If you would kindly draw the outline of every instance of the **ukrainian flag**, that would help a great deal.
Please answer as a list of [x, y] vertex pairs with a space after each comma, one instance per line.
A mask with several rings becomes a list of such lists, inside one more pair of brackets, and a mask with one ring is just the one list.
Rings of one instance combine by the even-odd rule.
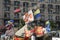
[[34, 13], [35, 20], [36, 19], [40, 19], [41, 15], [40, 13], [40, 9], [37, 9]]
[[45, 25], [46, 23], [46, 27], [45, 27], [47, 32], [50, 32], [51, 31], [50, 26], [50, 22], [48, 21], [46, 21]]

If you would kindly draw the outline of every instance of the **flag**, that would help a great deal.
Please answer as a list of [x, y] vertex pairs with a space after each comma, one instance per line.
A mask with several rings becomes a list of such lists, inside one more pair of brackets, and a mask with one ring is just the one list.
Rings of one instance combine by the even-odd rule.
[[32, 10], [29, 10], [28, 13], [28, 17], [29, 15], [28, 19], [30, 22], [34, 21], [34, 18]]
[[51, 23], [48, 21], [47, 20], [45, 24], [46, 24], [46, 25]]
[[24, 22], [25, 20], [25, 23], [28, 23], [34, 21], [34, 18], [32, 10], [30, 10], [26, 13], [25, 14], [23, 17]]
[[46, 21], [46, 27], [45, 27], [47, 32], [50, 32], [51, 31], [50, 26], [50, 22], [48, 21]]
[[34, 15], [35, 19], [39, 20], [41, 16], [40, 11], [38, 8], [34, 13]]
[[34, 13], [34, 15], [36, 15], [40, 13], [40, 10], [38, 8]]
[[14, 9], [14, 13], [22, 11], [20, 9], [16, 9], [15, 11]]
[[29, 23], [28, 17], [28, 13], [25, 13], [25, 15], [23, 15], [23, 19], [25, 23], [25, 24]]

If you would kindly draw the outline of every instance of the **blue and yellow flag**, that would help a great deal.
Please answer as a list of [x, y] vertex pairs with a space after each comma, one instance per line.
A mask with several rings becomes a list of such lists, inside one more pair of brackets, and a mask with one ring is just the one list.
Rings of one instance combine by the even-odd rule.
[[45, 25], [46, 23], [46, 27], [45, 27], [47, 32], [50, 32], [51, 31], [50, 26], [50, 22], [48, 21], [46, 21]]
[[40, 19], [41, 15], [40, 13], [40, 9], [37, 9], [34, 13], [35, 20], [36, 18], [37, 20]]

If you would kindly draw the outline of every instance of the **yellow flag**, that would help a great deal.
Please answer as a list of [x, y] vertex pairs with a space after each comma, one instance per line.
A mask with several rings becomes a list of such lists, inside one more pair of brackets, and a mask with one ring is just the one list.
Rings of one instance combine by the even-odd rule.
[[36, 15], [40, 13], [40, 10], [38, 8], [34, 13], [34, 15]]

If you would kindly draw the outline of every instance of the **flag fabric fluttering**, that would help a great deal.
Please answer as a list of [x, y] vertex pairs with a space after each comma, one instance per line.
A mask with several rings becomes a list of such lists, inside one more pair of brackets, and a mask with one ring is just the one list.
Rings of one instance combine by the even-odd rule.
[[51, 31], [50, 26], [50, 22], [48, 21], [46, 21], [46, 28], [45, 26], [47, 33]]
[[29, 23], [28, 18], [28, 13], [25, 13], [25, 15], [23, 15], [23, 19], [25, 23], [25, 24]]
[[34, 21], [34, 18], [32, 10], [29, 10], [27, 14], [26, 12], [24, 16], [23, 17], [24, 22], [25, 20], [25, 23], [28, 23]]
[[16, 9], [15, 11], [14, 9], [14, 13], [22, 11], [20, 9]]
[[40, 10], [38, 8], [34, 13], [34, 15], [36, 15], [40, 13]]
[[39, 20], [41, 16], [40, 11], [38, 8], [34, 13], [34, 16], [36, 20]]
[[28, 13], [29, 18], [27, 19], [31, 22], [34, 21], [34, 18], [32, 10], [29, 10]]

